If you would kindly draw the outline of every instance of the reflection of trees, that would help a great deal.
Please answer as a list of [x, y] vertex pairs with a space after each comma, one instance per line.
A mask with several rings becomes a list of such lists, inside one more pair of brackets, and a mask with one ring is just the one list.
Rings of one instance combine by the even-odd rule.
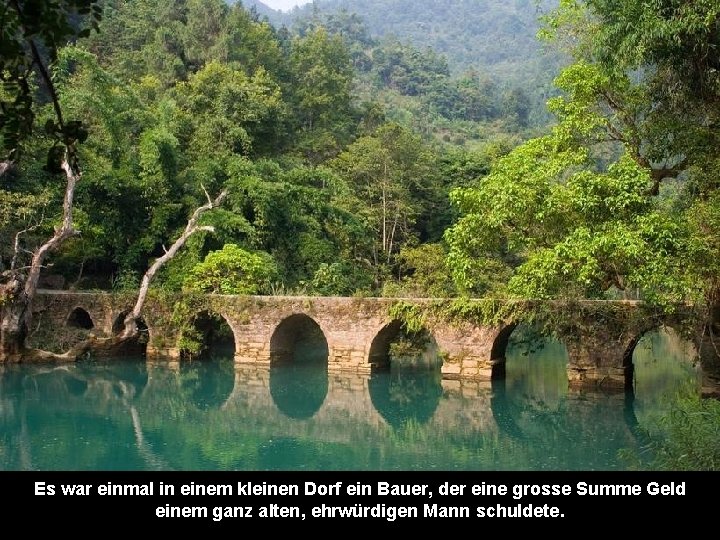
[[[113, 468], [113, 465], [102, 464], [107, 457], [113, 459], [124, 452], [113, 446], [118, 440], [113, 437], [103, 437], [108, 431], [121, 430], [129, 421], [134, 427], [138, 453], [148, 458], [152, 457], [143, 445], [142, 432], [134, 401], [148, 382], [144, 364], [134, 362], [113, 364], [83, 363], [70, 366], [18, 366], [3, 372], [0, 388], [14, 392], [3, 404], [2, 411], [13, 410], [13, 418], [2, 418], [3, 432], [18, 439], [19, 457], [15, 466], [12, 458], [7, 459], [9, 468], [32, 469], [68, 468], [62, 464], [56, 465], [56, 454], [67, 453], [80, 468]], [[146, 459], [145, 466], [150, 467], [153, 462]], [[46, 414], [48, 407], [53, 415]], [[92, 445], [83, 442], [92, 440]]]
[[372, 403], [383, 418], [394, 428], [398, 428], [412, 421], [422, 424], [428, 423], [438, 406], [442, 394], [441, 377], [439, 373], [409, 370], [395, 370], [389, 373], [378, 373], [373, 375], [369, 382], [369, 390]]
[[209, 361], [181, 362], [180, 370], [181, 392], [197, 409], [202, 410], [221, 407], [232, 393], [234, 385], [234, 378], [233, 363], [232, 358], [216, 359]]
[[[578, 394], [569, 393], [567, 374], [567, 352], [563, 344], [520, 325], [509, 337], [506, 355], [506, 379], [493, 381], [492, 411], [499, 429], [511, 442], [510, 447], [527, 457], [529, 468], [534, 469], [542, 462], [550, 469], [575, 469], [588, 467], [604, 469], [623, 468], [618, 461], [618, 453], [622, 448], [636, 444], [634, 426], [627, 423], [627, 408], [624, 396], [589, 392]], [[537, 452], [534, 448], [542, 448], [545, 453]]]
[[[8, 468], [17, 468], [24, 471], [33, 469], [32, 445], [30, 439], [27, 422], [26, 404], [23, 400], [18, 404], [16, 398], [17, 390], [22, 384], [22, 376], [16, 366], [0, 366], [0, 470]], [[17, 467], [11, 465], [17, 461]]]
[[506, 353], [506, 362], [505, 377], [508, 396], [513, 397], [520, 395], [532, 401], [537, 401], [540, 408], [559, 406], [568, 390], [568, 377], [567, 372], [568, 356], [566, 348], [561, 342], [547, 336], [542, 336], [536, 329], [522, 325], [518, 325], [509, 337]]
[[[323, 369], [324, 380], [312, 382], [310, 376], [288, 370], [288, 384], [273, 378], [282, 372], [235, 373], [231, 363], [215, 362], [146, 368], [144, 363], [88, 363], [59, 367], [5, 367], [0, 372], [0, 468], [155, 469], [203, 470], [330, 469], [476, 469], [487, 470], [532, 469], [623, 468], [616, 451], [638, 444], [627, 422], [628, 404], [621, 395], [565, 394], [549, 403], [507, 387], [494, 387], [491, 401], [488, 388], [470, 385], [442, 386], [438, 374], [403, 370], [365, 378], [346, 375], [330, 384]], [[281, 412], [272, 385], [290, 390], [297, 403], [287, 403], [294, 416]], [[302, 397], [300, 386], [315, 387], [316, 396]], [[495, 423], [487, 421], [486, 409], [490, 400]]]
[[553, 470], [600, 470], [623, 469], [625, 464], [619, 460], [620, 451], [638, 445], [637, 432], [628, 411], [626, 399], [623, 394], [607, 394], [599, 392], [576, 394], [567, 394], [557, 402], [551, 404], [526, 396], [518, 395], [498, 381], [494, 387], [491, 405], [494, 417], [500, 430], [506, 437], [508, 444], [508, 459], [513, 452], [525, 457], [528, 469], [533, 470], [541, 467]]

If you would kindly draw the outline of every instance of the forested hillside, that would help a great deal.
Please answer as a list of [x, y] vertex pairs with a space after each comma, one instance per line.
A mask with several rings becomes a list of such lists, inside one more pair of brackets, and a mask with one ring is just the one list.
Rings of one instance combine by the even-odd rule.
[[[361, 18], [346, 12], [299, 17], [293, 29], [273, 27], [257, 13], [221, 0], [108, 0], [98, 3], [99, 25], [47, 59], [50, 72], [33, 90], [20, 78], [5, 77], [2, 179], [2, 270], [9, 276], [20, 276], [38, 245], [56, 229], [64, 197], [58, 177], [69, 154], [78, 172], [73, 222], [81, 232], [53, 245], [43, 272], [70, 287], [134, 288], [147, 268], [182, 231], [194, 209], [225, 189], [229, 195], [220, 207], [202, 217], [215, 231], [201, 229], [160, 272], [156, 286], [206, 292], [423, 295], [496, 294], [532, 297], [633, 295], [664, 302], [717, 297], [717, 197], [715, 167], [716, 64], [701, 52], [713, 48], [716, 11], [684, 8], [670, 18], [639, 2], [631, 13], [593, 2], [565, 5], [547, 21], [545, 31], [575, 62], [556, 79], [560, 95], [549, 102], [557, 123], [551, 127], [533, 124], [523, 87], [502, 87], [477, 72], [454, 73], [447, 59], [436, 51], [395, 40], [373, 38]], [[681, 51], [653, 45], [658, 24], [669, 43], [687, 43]], [[648, 28], [622, 37], [617, 31], [634, 16]], [[528, 2], [514, 2], [512, 10], [530, 12]], [[407, 13], [425, 13], [420, 2]]]
[[459, 73], [469, 68], [487, 71], [496, 78], [519, 80], [531, 74], [536, 75], [541, 64], [552, 60], [555, 53], [547, 56], [536, 36], [540, 26], [539, 17], [557, 6], [558, 0], [317, 0], [287, 13], [273, 12], [260, 1], [244, 0], [247, 7], [255, 5], [261, 15], [268, 15], [274, 24], [292, 26], [296, 21], [320, 14], [357, 14], [367, 26], [369, 34], [374, 38], [392, 37], [420, 48], [428, 47], [447, 57], [453, 72]]
[[[464, 0], [356, 0], [318, 0], [287, 13], [275, 12], [260, 1], [248, 0], [244, 3], [278, 27], [287, 27], [301, 33], [309, 26], [323, 24], [329, 31], [341, 34], [364, 62], [358, 65], [378, 64], [371, 82], [380, 78], [392, 88], [407, 86], [404, 80], [413, 76], [407, 73], [424, 64], [431, 76], [444, 75], [455, 82], [448, 87], [434, 86], [435, 98], [460, 94], [481, 86], [482, 99], [464, 96], [474, 102], [464, 108], [482, 118], [506, 116], [504, 108], [521, 107], [520, 115], [524, 124], [545, 125], [552, 120], [544, 104], [555, 92], [552, 81], [568, 59], [558, 48], [537, 38], [542, 18], [558, 5], [556, 0], [517, 0], [510, 2], [495, 0], [468, 1]], [[397, 99], [384, 95], [379, 98], [390, 103], [396, 119], [411, 117], [419, 118], [418, 123], [433, 125], [433, 129], [457, 140], [473, 136], [473, 127], [437, 123], [437, 116], [447, 117], [445, 104], [426, 106], [421, 101]]]
[[[441, 147], [433, 140], [387, 118], [389, 111], [379, 102], [356, 95], [359, 68], [346, 41], [317, 24], [298, 35], [275, 29], [240, 6], [230, 7], [221, 0], [110, 0], [102, 2], [103, 16], [97, 31], [59, 50], [57, 60], [50, 63], [58, 103], [41, 93], [37, 100], [33, 136], [24, 138], [3, 181], [2, 247], [3, 270], [29, 263], [28, 255], [54, 228], [64, 196], [57, 181], [65, 132], [53, 118], [56, 104], [83, 131], [76, 158], [83, 175], [75, 194], [74, 221], [81, 234], [67, 238], [51, 256], [42, 274], [67, 287], [136, 288], [145, 269], [178, 237], [192, 211], [225, 188], [229, 194], [222, 207], [203, 217], [215, 232], [200, 231], [160, 273], [156, 285], [167, 288], [229, 293], [381, 294], [392, 290], [418, 294], [450, 294], [452, 287], [441, 267], [444, 254], [441, 236], [453, 217], [447, 194], [452, 184], [486, 171], [489, 157]], [[421, 265], [436, 276], [411, 277]]]

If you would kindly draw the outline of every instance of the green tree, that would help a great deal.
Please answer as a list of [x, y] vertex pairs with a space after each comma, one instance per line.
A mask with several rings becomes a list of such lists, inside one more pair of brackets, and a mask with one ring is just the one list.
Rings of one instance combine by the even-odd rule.
[[[720, 290], [716, 220], [711, 217], [717, 210], [719, 157], [717, 147], [720, 87], [718, 83], [718, 58], [712, 53], [719, 45], [720, 6], [714, 1], [649, 3], [640, 1], [597, 0], [573, 1], [562, 1], [560, 7], [547, 22], [547, 33], [565, 46], [578, 60], [590, 63], [607, 76], [608, 81], [625, 80], [622, 88], [604, 86], [594, 97], [598, 107], [604, 109], [609, 137], [622, 143], [631, 157], [652, 176], [649, 194], [663, 198], [673, 192], [672, 208], [678, 222], [688, 224], [691, 241], [684, 266], [689, 267], [708, 302], [716, 306], [720, 300]], [[698, 222], [697, 215], [707, 217], [703, 225]]]
[[[33, 79], [37, 75], [44, 86], [43, 101], [49, 101], [55, 104], [55, 123], [52, 132], [57, 134], [60, 142], [70, 147], [81, 135], [79, 124], [65, 122], [55, 94], [55, 89], [49, 77], [48, 64], [56, 58], [58, 48], [78, 36], [89, 35], [91, 27], [96, 28], [101, 18], [102, 9], [98, 0], [84, 0], [12, 1], [5, 0], [0, 7], [2, 15], [2, 32], [0, 36], [0, 82], [3, 86], [0, 95], [0, 175], [5, 172], [10, 160], [18, 158], [21, 144], [33, 130], [34, 113], [33, 106], [36, 97]], [[82, 23], [89, 23], [88, 28]]]
[[439, 242], [432, 244], [421, 244], [415, 247], [407, 246], [402, 247], [398, 255], [402, 276], [398, 282], [386, 284], [383, 293], [391, 296], [445, 298], [455, 296], [456, 292], [452, 277], [446, 266], [447, 252], [445, 246]]
[[423, 211], [422, 200], [435, 173], [431, 154], [417, 136], [395, 124], [388, 124], [379, 128], [375, 134], [358, 139], [330, 164], [349, 184], [350, 192], [344, 203], [351, 212], [361, 216], [374, 231], [374, 244], [371, 257], [379, 277], [384, 268], [394, 266], [394, 259], [401, 247], [418, 236], [416, 226], [419, 217]]
[[179, 107], [187, 126], [183, 128], [191, 137], [188, 146], [192, 160], [201, 160], [211, 156], [238, 154], [251, 155], [257, 147], [269, 152], [276, 146], [280, 136], [284, 108], [279, 87], [262, 67], [251, 76], [212, 60], [186, 82], [180, 82], [175, 89]]
[[647, 297], [662, 302], [672, 302], [695, 296], [695, 291], [687, 268], [688, 230], [676, 216], [667, 216], [667, 205], [653, 197], [655, 182], [651, 170], [640, 165], [634, 146], [613, 141], [613, 153], [620, 156], [608, 166], [599, 152], [607, 142], [612, 120], [598, 104], [597, 96], [609, 91], [623, 91], [629, 101], [637, 96], [626, 77], [613, 78], [595, 65], [580, 62], [566, 70], [556, 81], [566, 95], [550, 102], [560, 121], [548, 136], [529, 141], [498, 161], [489, 175], [472, 187], [456, 189], [451, 195], [463, 215], [446, 235], [450, 246], [449, 263], [459, 287], [476, 295], [499, 285], [489, 280], [488, 269], [508, 280], [508, 292], [524, 297], [601, 296], [612, 287], [622, 290], [639, 287]]
[[[342, 206], [340, 198], [348, 190], [341, 178], [326, 168], [302, 166], [283, 168], [274, 161], [245, 162], [234, 163], [227, 185], [231, 192], [228, 208], [235, 216], [241, 216], [248, 228], [233, 234], [236, 241], [256, 250], [262, 250], [271, 253], [279, 268], [279, 278], [288, 289], [309, 284], [322, 264], [338, 263], [344, 268], [352, 268], [367, 254], [368, 232], [361, 220]], [[218, 222], [217, 229], [222, 232], [224, 225]], [[358, 287], [368, 280], [359, 278]], [[356, 269], [355, 276], [363, 273]], [[226, 217], [218, 216], [222, 222]]]
[[[76, 233], [73, 218], [75, 188], [80, 176], [77, 146], [86, 140], [88, 133], [79, 120], [67, 120], [61, 107], [55, 84], [49, 73], [49, 62], [56, 58], [58, 48], [80, 34], [89, 34], [90, 28], [81, 28], [88, 20], [95, 29], [103, 11], [97, 2], [89, 0], [53, 0], [49, 1], [5, 2], [1, 5], [3, 28], [0, 38], [0, 81], [3, 87], [0, 96], [0, 178], [10, 174], [14, 161], [21, 157], [20, 149], [33, 129], [36, 97], [30, 79], [37, 75], [45, 93], [39, 100], [47, 99], [54, 113], [45, 123], [45, 131], [53, 143], [47, 153], [46, 168], [50, 174], [64, 173], [66, 181], [59, 224], [44, 242], [33, 250], [28, 266], [15, 266], [15, 255], [8, 270], [0, 273], [0, 360], [16, 359], [24, 352], [31, 305], [37, 290], [41, 270], [48, 255]], [[1, 193], [0, 200], [12, 200], [13, 196]], [[19, 244], [14, 241], [14, 255], [20, 254]]]
[[549, 102], [560, 121], [551, 134], [528, 142], [497, 162], [489, 175], [470, 188], [456, 190], [452, 197], [463, 215], [447, 235], [450, 248], [449, 262], [459, 285], [476, 294], [494, 286], [485, 279], [489, 264], [501, 267], [509, 292], [523, 296], [553, 297], [562, 295], [601, 296], [611, 290], [637, 289], [648, 299], [663, 303], [685, 300], [704, 301], [713, 306], [718, 304], [718, 182], [717, 121], [719, 110], [716, 57], [708, 53], [718, 47], [719, 6], [714, 2], [657, 2], [604, 0], [564, 1], [548, 21], [547, 31], [576, 58], [555, 82], [565, 95]]
[[294, 109], [294, 116], [298, 129], [296, 147], [307, 158], [316, 163], [336, 154], [348, 140], [354, 124], [354, 114], [351, 97], [353, 73], [349, 55], [341, 37], [329, 35], [324, 28], [318, 28], [305, 36], [294, 39], [290, 58], [291, 76], [294, 85], [290, 99]]
[[190, 272], [185, 281], [185, 290], [219, 294], [248, 294], [269, 293], [271, 284], [277, 276], [277, 269], [270, 255], [262, 252], [249, 252], [234, 244], [227, 244], [220, 250], [209, 253], [202, 262], [196, 265]]

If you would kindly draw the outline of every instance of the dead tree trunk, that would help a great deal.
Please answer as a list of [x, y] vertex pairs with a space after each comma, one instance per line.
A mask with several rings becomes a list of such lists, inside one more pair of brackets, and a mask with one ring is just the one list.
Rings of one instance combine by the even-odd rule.
[[20, 299], [22, 295], [22, 282], [14, 276], [9, 276], [9, 280], [0, 286], [0, 362], [19, 361], [24, 347], [26, 332], [26, 326], [23, 320], [28, 307]]
[[214, 200], [205, 192], [208, 202], [204, 205], [197, 208], [189, 219], [185, 229], [181, 235], [162, 256], [156, 259], [146, 272], [142, 279], [136, 302], [132, 310], [126, 317], [124, 321], [124, 329], [120, 337], [123, 341], [137, 336], [139, 332], [138, 324], [147, 296], [151, 282], [162, 266], [173, 258], [191, 236], [197, 232], [202, 231], [214, 232], [214, 227], [198, 225], [199, 219], [203, 213], [219, 206], [228, 194], [224, 189]]
[[61, 225], [56, 228], [52, 237], [34, 251], [30, 264], [25, 275], [18, 269], [12, 268], [6, 277], [7, 281], [0, 285], [0, 361], [20, 361], [24, 355], [33, 356], [25, 347], [25, 340], [31, 317], [31, 305], [36, 293], [41, 270], [49, 253], [56, 249], [67, 239], [78, 233], [73, 226], [73, 203], [76, 185], [81, 175], [71, 167], [68, 155], [61, 165], [67, 180], [63, 206], [63, 215]]

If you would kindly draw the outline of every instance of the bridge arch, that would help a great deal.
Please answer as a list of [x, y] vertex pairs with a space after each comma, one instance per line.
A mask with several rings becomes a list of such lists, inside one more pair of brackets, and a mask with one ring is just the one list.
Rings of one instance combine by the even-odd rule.
[[491, 378], [494, 382], [494, 388], [513, 386], [525, 395], [538, 395], [539, 400], [549, 403], [557, 403], [561, 396], [566, 392], [569, 381], [568, 368], [570, 361], [568, 348], [566, 344], [539, 328], [519, 322], [513, 322], [503, 327], [495, 337], [491, 351], [492, 372]]
[[76, 306], [69, 314], [66, 320], [66, 324], [68, 327], [86, 330], [92, 330], [95, 326], [92, 318], [89, 312], [81, 306]]
[[[136, 325], [139, 332], [137, 339], [133, 342], [125, 346], [124, 353], [134, 356], [134, 355], [145, 356], [147, 352], [147, 346], [150, 341], [151, 333], [146, 321], [141, 317], [136, 321]], [[124, 323], [127, 316], [132, 310], [126, 309], [117, 314], [112, 320], [110, 331], [113, 336], [119, 336], [123, 331], [125, 327]]]
[[[517, 344], [517, 340], [518, 332], [524, 332], [527, 336], [524, 341], [526, 341], [524, 355], [530, 353], [539, 348], [543, 348], [547, 344], [548, 340], [556, 341], [556, 339], [532, 326], [517, 322], [511, 322], [500, 329], [493, 342], [490, 357], [493, 366], [492, 369], [492, 379], [503, 378], [506, 371], [508, 347], [513, 343]], [[557, 341], [564, 346], [566, 345], [561, 341]]]
[[680, 369], [686, 369], [689, 376], [691, 370], [699, 382], [701, 375], [701, 365], [699, 361], [699, 353], [692, 342], [683, 338], [680, 332], [671, 325], [665, 324], [647, 326], [626, 342], [622, 359], [625, 376], [625, 390], [634, 392], [638, 381], [638, 371], [642, 371], [643, 367], [638, 362], [644, 362], [642, 358], [638, 359], [638, 355], [659, 355], [669, 362], [674, 362], [681, 366]]
[[325, 333], [319, 324], [311, 317], [303, 313], [295, 313], [283, 319], [275, 328], [270, 339], [270, 354], [271, 364], [269, 384], [271, 397], [275, 405], [282, 414], [291, 419], [309, 419], [319, 411], [327, 397], [329, 384], [328, 373], [329, 345]]
[[430, 331], [424, 327], [416, 332], [409, 332], [401, 320], [392, 320], [379, 329], [375, 334], [369, 347], [367, 360], [372, 370], [388, 370], [393, 367], [428, 369], [439, 369], [442, 365], [442, 359], [436, 339]]
[[190, 323], [190, 327], [183, 331], [179, 338], [178, 348], [182, 359], [206, 359], [210, 355], [216, 353], [223, 355], [234, 355], [237, 348], [237, 340], [233, 326], [228, 318], [222, 312], [208, 309], [199, 312], [193, 317]]
[[327, 335], [317, 321], [305, 313], [294, 313], [281, 320], [274, 329], [270, 338], [270, 358], [271, 364], [300, 362], [323, 363], [327, 365], [329, 354], [329, 345]]
[[491, 350], [490, 358], [492, 365], [492, 370], [491, 379], [501, 379], [505, 377], [506, 361], [506, 354], [511, 335], [518, 326], [516, 322], [511, 322], [502, 328], [494, 339]]

